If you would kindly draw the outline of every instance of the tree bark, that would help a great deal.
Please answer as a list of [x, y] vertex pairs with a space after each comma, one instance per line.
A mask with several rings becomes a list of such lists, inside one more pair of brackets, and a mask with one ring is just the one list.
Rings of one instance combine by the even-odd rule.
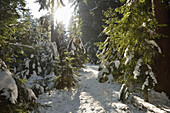
[[52, 0], [52, 4], [51, 13], [51, 41], [54, 42], [55, 41], [54, 34], [54, 0]]
[[158, 83], [157, 87], [156, 85], [156, 90], [159, 91], [164, 91], [170, 98], [170, 25], [169, 21], [167, 5], [168, 5], [168, 0], [164, 0], [164, 2], [161, 1], [163, 0], [152, 0], [152, 8], [153, 14], [160, 25], [161, 24], [165, 24], [168, 26], [164, 27], [158, 27], [156, 30], [157, 33], [160, 34], [168, 36], [166, 37], [160, 37], [160, 39], [156, 39], [157, 44], [158, 44], [162, 51], [162, 55], [157, 56], [156, 61], [156, 76]]
[[59, 52], [59, 47], [60, 47], [58, 38], [59, 37], [55, 36], [54, 23], [55, 12], [54, 8], [55, 10], [54, 5], [54, 0], [52, 0], [51, 5], [52, 3], [51, 14], [51, 42], [56, 42], [57, 48]]
[[54, 0], [52, 0], [52, 4], [51, 13], [51, 41], [54, 42], [55, 41], [54, 36]]

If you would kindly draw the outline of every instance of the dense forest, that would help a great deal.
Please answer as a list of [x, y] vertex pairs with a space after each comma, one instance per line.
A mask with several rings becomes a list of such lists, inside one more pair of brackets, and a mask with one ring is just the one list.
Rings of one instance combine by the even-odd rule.
[[[118, 90], [118, 101], [124, 103], [137, 103], [137, 101], [129, 102], [129, 98], [134, 99], [136, 95], [151, 103], [151, 91], [162, 92], [167, 97], [166, 101], [169, 102], [170, 92], [170, 65], [170, 18], [170, 2], [167, 0], [35, 0], [34, 2], [39, 5], [39, 11], [45, 10], [48, 12], [35, 19], [29, 8], [26, 7], [27, 2], [24, 0], [0, 0], [0, 113], [13, 113], [42, 112], [41, 107], [49, 110], [51, 106], [40, 102], [42, 94], [52, 95], [56, 91], [56, 96], [60, 95], [58, 91], [64, 91], [62, 95], [66, 92], [73, 91], [77, 89], [80, 94], [79, 89], [85, 90], [87, 86], [83, 86], [83, 84], [88, 85], [90, 84], [89, 88], [100, 91], [100, 89], [105, 87], [100, 95], [105, 99], [110, 98], [111, 91]], [[65, 24], [54, 19], [56, 10], [66, 6], [65, 1], [69, 2], [74, 10], [67, 29]], [[120, 109], [114, 106], [102, 112], [122, 112], [120, 111], [111, 111], [111, 109]], [[100, 112], [92, 108], [91, 111], [73, 111], [69, 110], [66, 112]], [[119, 108], [125, 112], [136, 112], [129, 108]], [[169, 111], [170, 113], [170, 106], [167, 104]], [[89, 68], [93, 73], [88, 72]], [[57, 111], [48, 111], [51, 113]], [[114, 102], [115, 100], [109, 99]], [[89, 76], [86, 78], [82, 77]], [[114, 87], [119, 89], [114, 89]], [[154, 110], [149, 110], [153, 112]]]

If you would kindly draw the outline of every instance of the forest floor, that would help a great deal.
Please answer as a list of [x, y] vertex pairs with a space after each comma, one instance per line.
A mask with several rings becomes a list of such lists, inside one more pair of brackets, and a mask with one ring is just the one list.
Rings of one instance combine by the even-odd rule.
[[[87, 67], [82, 69], [82, 70], [79, 74], [79, 88], [74, 89], [69, 91], [60, 90], [56, 90], [52, 91], [50, 95], [47, 93], [40, 95], [38, 99], [38, 102], [45, 105], [49, 105], [52, 106], [46, 109], [42, 108], [40, 108], [41, 113], [147, 113], [151, 113], [154, 111], [151, 111], [137, 107], [136, 107], [132, 104], [123, 103], [118, 100], [119, 91], [121, 86], [121, 84], [113, 83], [100, 83], [97, 81], [98, 71], [98, 66], [94, 65], [87, 65]], [[168, 98], [163, 98], [163, 101], [166, 105], [165, 100], [167, 103], [170, 102]], [[166, 109], [170, 111], [170, 106]], [[162, 112], [167, 112], [166, 110], [162, 110]]]

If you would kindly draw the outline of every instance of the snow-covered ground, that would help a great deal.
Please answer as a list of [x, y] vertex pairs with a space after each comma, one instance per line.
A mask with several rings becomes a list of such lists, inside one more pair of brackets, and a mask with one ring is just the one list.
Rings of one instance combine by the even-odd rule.
[[[98, 71], [97, 72], [98, 66], [92, 65], [87, 65], [87, 67], [82, 70], [79, 74], [79, 88], [68, 91], [59, 90], [51, 91], [51, 95], [48, 94], [48, 93], [40, 95], [38, 99], [38, 102], [45, 105], [49, 105], [52, 106], [46, 109], [42, 108], [40, 108], [41, 113], [147, 113], [151, 113], [151, 111], [147, 110], [140, 109], [136, 107], [135, 107], [131, 104], [125, 104], [119, 101], [118, 102], [118, 98], [120, 87], [122, 85], [115, 83], [100, 83], [97, 81]], [[169, 99], [163, 100], [170, 103]], [[168, 108], [167, 106], [167, 111], [170, 110], [170, 105]], [[163, 111], [160, 110], [160, 112], [165, 112], [165, 110]]]

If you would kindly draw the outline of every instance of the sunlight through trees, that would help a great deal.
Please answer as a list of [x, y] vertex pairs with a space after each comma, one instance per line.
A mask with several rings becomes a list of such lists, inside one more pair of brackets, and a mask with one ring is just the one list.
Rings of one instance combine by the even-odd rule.
[[0, 112], [5, 113], [29, 113], [44, 112], [50, 113], [77, 112], [107, 112], [111, 113], [124, 112], [140, 113], [149, 112], [170, 112], [170, 101], [167, 96], [170, 96], [170, 78], [169, 74], [170, 54], [169, 24], [170, 4], [168, 0], [31, 0], [0, 0]]

